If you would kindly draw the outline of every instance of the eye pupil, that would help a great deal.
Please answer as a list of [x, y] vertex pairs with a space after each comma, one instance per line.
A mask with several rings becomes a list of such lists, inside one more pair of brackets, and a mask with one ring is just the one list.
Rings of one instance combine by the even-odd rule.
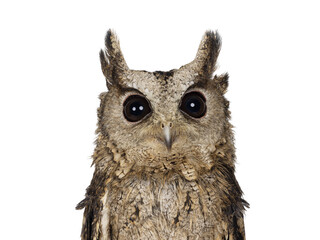
[[125, 117], [128, 121], [132, 122], [136, 122], [142, 119], [151, 112], [151, 109], [148, 100], [142, 96], [138, 95], [130, 95], [125, 101], [123, 105], [124, 106], [123, 111]]
[[189, 92], [191, 93], [187, 93], [182, 99], [180, 106], [180, 110], [184, 113], [190, 116], [195, 118], [199, 118], [205, 115], [206, 111], [206, 107], [205, 100], [204, 96], [200, 93], [198, 92]]
[[137, 101], [135, 102], [133, 102], [130, 106], [131, 110], [131, 114], [138, 115], [143, 114], [143, 110], [144, 108], [142, 104], [141, 106], [141, 103]]
[[194, 112], [198, 112], [200, 110], [201, 104], [197, 99], [190, 99], [187, 103], [186, 105], [189, 111]]

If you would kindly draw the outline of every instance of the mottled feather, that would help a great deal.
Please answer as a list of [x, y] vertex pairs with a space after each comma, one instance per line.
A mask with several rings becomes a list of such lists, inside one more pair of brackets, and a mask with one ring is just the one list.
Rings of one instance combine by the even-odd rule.
[[[85, 208], [81, 236], [82, 240], [137, 239], [191, 239], [240, 240], [245, 239], [243, 215], [248, 204], [242, 197], [243, 193], [235, 177], [235, 150], [232, 126], [229, 122], [230, 117], [229, 102], [224, 96], [228, 86], [228, 74], [213, 76], [221, 46], [221, 38], [216, 32], [207, 31], [202, 40], [195, 58], [192, 62], [181, 67], [167, 72], [158, 71], [152, 72], [132, 70], [128, 68], [120, 48], [119, 40], [110, 29], [105, 38], [106, 48], [100, 52], [101, 67], [106, 80], [109, 91], [100, 95], [101, 102], [98, 111], [98, 122], [96, 146], [93, 156], [94, 174], [90, 185], [87, 189], [85, 199], [78, 204], [77, 209]], [[128, 122], [124, 116], [124, 103], [130, 95], [143, 96], [150, 104], [151, 114], [137, 122]], [[189, 92], [197, 92], [204, 96], [206, 107], [206, 114], [198, 119], [188, 116], [180, 110], [181, 101]]]

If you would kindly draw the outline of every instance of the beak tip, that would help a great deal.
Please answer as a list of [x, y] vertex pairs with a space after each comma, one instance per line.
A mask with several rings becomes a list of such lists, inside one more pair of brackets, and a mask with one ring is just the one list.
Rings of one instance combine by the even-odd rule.
[[170, 132], [170, 128], [167, 126], [165, 127], [164, 128], [164, 132], [165, 144], [167, 148], [168, 151], [170, 151], [172, 146], [172, 137]]
[[172, 147], [171, 141], [170, 143], [167, 143], [166, 141], [166, 146], [168, 151], [170, 152]]

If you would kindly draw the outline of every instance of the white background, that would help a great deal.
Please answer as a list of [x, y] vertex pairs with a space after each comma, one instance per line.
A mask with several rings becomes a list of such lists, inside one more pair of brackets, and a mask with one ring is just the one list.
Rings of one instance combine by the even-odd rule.
[[106, 90], [105, 81], [100, 69], [98, 53], [103, 46], [105, 33], [110, 27], [116, 31], [120, 39], [122, 50], [130, 68], [150, 71], [177, 68], [193, 59], [203, 34], [208, 29], [219, 30], [223, 41], [217, 73], [230, 72], [230, 84], [227, 96], [231, 102], [232, 122], [235, 126], [236, 142], [238, 161], [236, 175], [251, 207], [247, 212], [245, 221], [248, 240], [291, 239], [319, 239], [319, 202], [319, 138], [320, 134], [319, 93], [319, 57], [320, 53], [319, 8], [316, 1], [117, 1], [39, 1], [30, 0], [26, 1], [1, 1], [0, 6], [0, 110], [1, 114], [0, 135], [0, 182], [1, 186], [0, 209], [0, 239], [79, 239], [83, 212], [74, 210], [77, 203], [82, 200], [93, 173], [90, 156], [94, 148], [98, 94]]

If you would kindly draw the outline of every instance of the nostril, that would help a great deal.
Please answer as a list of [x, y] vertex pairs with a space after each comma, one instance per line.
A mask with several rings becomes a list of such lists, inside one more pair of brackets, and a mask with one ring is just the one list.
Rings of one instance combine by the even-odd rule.
[[167, 126], [169, 126], [167, 127], [172, 128], [173, 127], [173, 123], [171, 122], [168, 123], [170, 124], [166, 123], [167, 124], [161, 123], [161, 128], [164, 129], [166, 125]]

